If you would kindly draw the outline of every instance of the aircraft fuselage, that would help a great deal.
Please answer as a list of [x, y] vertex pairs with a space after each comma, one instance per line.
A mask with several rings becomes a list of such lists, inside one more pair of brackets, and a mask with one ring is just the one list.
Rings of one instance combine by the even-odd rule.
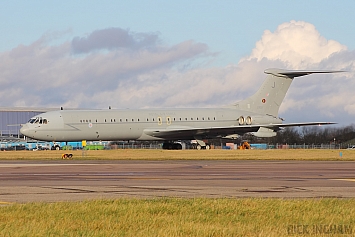
[[[40, 121], [26, 124], [22, 127], [21, 132], [34, 139], [48, 141], [76, 141], [84, 139], [87, 140], [142, 140], [146, 141], [159, 140], [195, 139], [199, 132], [187, 134], [183, 132], [162, 138], [154, 136], [154, 129], [181, 129], [198, 128], [205, 129], [219, 127], [244, 126], [262, 124], [280, 123], [282, 121], [272, 116], [257, 114], [228, 108], [226, 109], [163, 109], [115, 110], [65, 110], [49, 112], [35, 116], [47, 122], [44, 123]], [[217, 135], [223, 136], [223, 134], [215, 134], [212, 132], [211, 137]], [[245, 120], [243, 122], [239, 121], [241, 117]], [[208, 134], [203, 137], [209, 138]], [[247, 118], [252, 119], [247, 122]]]

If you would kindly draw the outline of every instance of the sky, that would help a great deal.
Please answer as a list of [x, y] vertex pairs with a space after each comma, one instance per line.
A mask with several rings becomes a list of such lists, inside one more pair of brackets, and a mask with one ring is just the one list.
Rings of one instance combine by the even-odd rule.
[[311, 75], [294, 79], [278, 114], [287, 122], [299, 122], [328, 121], [346, 125], [355, 124], [355, 23], [355, 1], [253, 1], [162, 1], [105, 1], [5, 1], [1, 0], [0, 17], [0, 107], [23, 107], [106, 108], [172, 108], [217, 107], [232, 104], [253, 94], [259, 87], [265, 78], [264, 70], [268, 68], [332, 70], [344, 70], [344, 73]]

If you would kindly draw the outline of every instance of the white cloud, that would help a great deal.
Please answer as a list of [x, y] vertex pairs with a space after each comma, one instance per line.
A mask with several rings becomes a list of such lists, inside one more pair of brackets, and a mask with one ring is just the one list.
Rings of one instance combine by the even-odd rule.
[[251, 54], [247, 59], [255, 58], [259, 61], [264, 58], [271, 60], [280, 60], [284, 62], [288, 68], [297, 69], [314, 65], [334, 54], [347, 49], [345, 46], [333, 40], [328, 40], [321, 36], [319, 32], [316, 30], [315, 26], [309, 23], [300, 21], [292, 21], [280, 24], [275, 32], [270, 32], [269, 30], [265, 30], [261, 40], [256, 43], [256, 45]]

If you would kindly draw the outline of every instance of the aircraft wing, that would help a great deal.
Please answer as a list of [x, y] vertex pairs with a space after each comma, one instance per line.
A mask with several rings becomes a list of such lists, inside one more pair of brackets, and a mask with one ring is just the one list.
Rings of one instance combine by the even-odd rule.
[[195, 137], [214, 138], [228, 135], [233, 134], [237, 134], [241, 135], [250, 132], [257, 132], [261, 125], [245, 125], [243, 126], [239, 126], [217, 127], [195, 128], [191, 127], [174, 127], [172, 126], [167, 128], [147, 129], [144, 130], [144, 133], [150, 136], [174, 140], [182, 140], [195, 139]]
[[262, 125], [260, 126], [263, 127], [269, 128], [271, 129], [277, 127], [281, 128], [285, 127], [289, 127], [312, 126], [318, 125], [319, 126], [324, 125], [328, 125], [337, 124], [333, 122], [308, 122], [306, 123], [294, 123], [278, 124]]
[[182, 140], [195, 139], [196, 137], [209, 138], [225, 137], [225, 136], [237, 134], [242, 135], [246, 133], [253, 133], [257, 134], [260, 128], [265, 128], [271, 132], [275, 132], [280, 130], [281, 128], [286, 127], [324, 125], [336, 124], [331, 122], [309, 122], [307, 123], [299, 123], [277, 124], [270, 124], [248, 125], [239, 126], [217, 127], [198, 128], [188, 127], [179, 127], [171, 126], [167, 128], [145, 129], [144, 132], [147, 135], [159, 138], [175, 140]]

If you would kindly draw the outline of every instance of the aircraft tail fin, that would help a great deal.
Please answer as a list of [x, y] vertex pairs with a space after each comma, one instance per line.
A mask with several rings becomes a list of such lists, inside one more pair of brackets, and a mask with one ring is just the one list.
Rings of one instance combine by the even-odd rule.
[[292, 82], [293, 78], [307, 75], [315, 73], [327, 73], [344, 72], [342, 71], [337, 71], [315, 70], [307, 71], [309, 70], [294, 70], [272, 69], [268, 69], [264, 71], [268, 75], [262, 85], [256, 93], [250, 97], [244, 100], [237, 102], [234, 106], [238, 109], [257, 113], [262, 114], [267, 114], [272, 116], [277, 117], [280, 106]]

